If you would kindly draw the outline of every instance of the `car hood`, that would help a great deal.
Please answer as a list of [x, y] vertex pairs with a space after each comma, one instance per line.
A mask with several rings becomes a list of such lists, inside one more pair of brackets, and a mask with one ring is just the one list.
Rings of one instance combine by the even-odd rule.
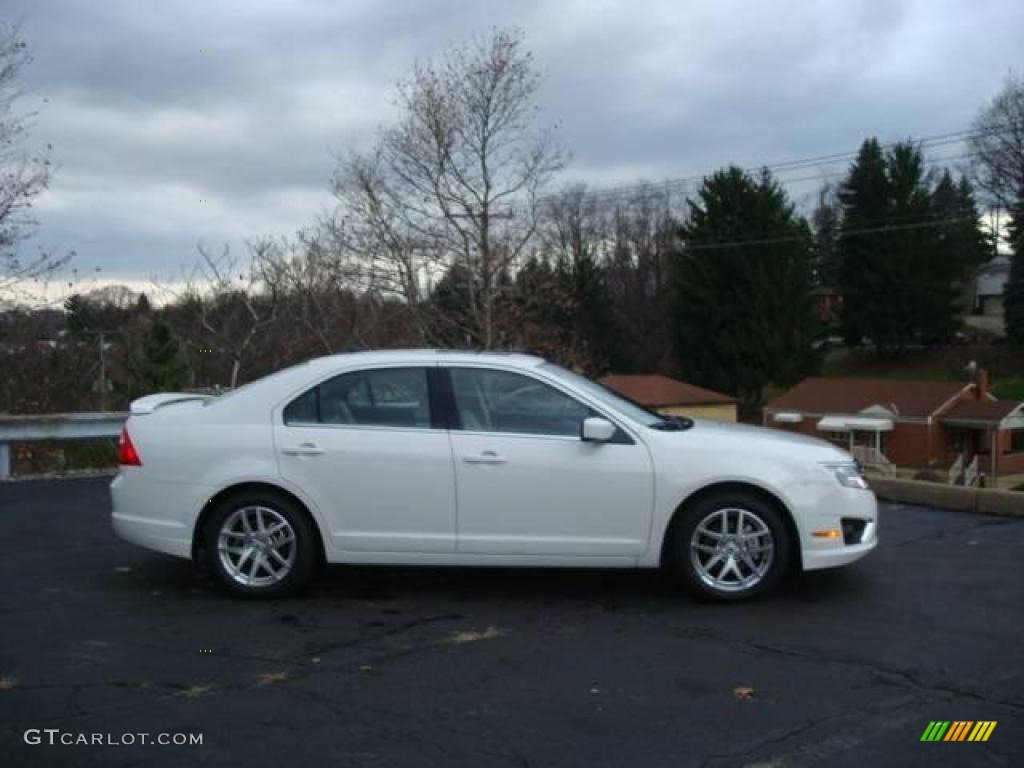
[[765, 427], [695, 418], [693, 427], [689, 430], [663, 433], [681, 439], [688, 438], [704, 446], [718, 450], [733, 450], [744, 453], [756, 452], [768, 455], [785, 456], [820, 461], [852, 461], [850, 454], [827, 441], [819, 438]]

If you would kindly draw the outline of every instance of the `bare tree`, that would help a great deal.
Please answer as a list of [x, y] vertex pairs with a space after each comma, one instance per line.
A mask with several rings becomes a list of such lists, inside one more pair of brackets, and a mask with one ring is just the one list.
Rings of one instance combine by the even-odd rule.
[[982, 110], [973, 123], [973, 132], [969, 145], [975, 183], [985, 194], [989, 204], [1006, 209], [1024, 187], [1024, 79], [1010, 76], [1007, 80], [1001, 92]]
[[476, 342], [487, 349], [500, 342], [497, 315], [501, 293], [511, 284], [506, 278], [520, 261], [538, 225], [538, 194], [564, 161], [550, 130], [535, 130], [535, 97], [540, 81], [520, 33], [498, 29], [489, 39], [454, 49], [439, 60], [417, 66], [411, 79], [398, 85], [398, 103], [402, 113], [398, 123], [382, 132], [377, 147], [367, 155], [353, 155], [340, 164], [333, 187], [349, 227], [350, 242], [370, 266], [366, 272], [376, 286], [399, 293], [413, 309], [420, 307], [430, 283], [456, 265], [466, 275], [467, 307]]
[[545, 213], [541, 240], [545, 252], [553, 253], [574, 263], [584, 259], [598, 260], [603, 246], [607, 244], [608, 226], [606, 206], [601, 206], [598, 200], [588, 192], [584, 184], [572, 184], [560, 193], [545, 200]]
[[214, 255], [202, 245], [197, 246], [200, 258], [180, 300], [196, 308], [201, 327], [207, 332], [221, 350], [228, 354], [231, 364], [228, 387], [236, 388], [243, 362], [259, 334], [265, 331], [275, 320], [278, 305], [275, 287], [264, 285], [262, 265], [265, 261], [270, 247], [266, 241], [258, 241], [250, 244], [251, 259], [248, 266], [241, 267], [226, 244], [219, 255]]
[[673, 287], [670, 268], [672, 258], [678, 253], [680, 212], [674, 210], [670, 196], [658, 186], [641, 186], [623, 200], [615, 202], [611, 216], [610, 251], [606, 262], [610, 289], [629, 360], [624, 362], [632, 369], [644, 372], [663, 370], [670, 364], [673, 343], [672, 322]]
[[33, 115], [19, 113], [16, 103], [22, 94], [17, 84], [21, 71], [31, 61], [25, 43], [21, 38], [17, 27], [0, 25], [0, 293], [13, 293], [19, 284], [27, 280], [44, 278], [68, 261], [72, 254], [58, 256], [51, 252], [41, 251], [32, 258], [22, 259], [19, 246], [34, 232], [36, 222], [31, 213], [32, 202], [49, 184], [52, 168], [47, 152], [32, 155], [23, 148]]
[[387, 319], [372, 278], [368, 279], [363, 263], [348, 250], [344, 236], [332, 224], [299, 232], [294, 239], [270, 239], [257, 242], [256, 250], [260, 255], [257, 264], [263, 284], [279, 297], [279, 306], [285, 307], [295, 330], [312, 337], [320, 353], [329, 354], [347, 347], [367, 348], [373, 344], [371, 336], [381, 322]]

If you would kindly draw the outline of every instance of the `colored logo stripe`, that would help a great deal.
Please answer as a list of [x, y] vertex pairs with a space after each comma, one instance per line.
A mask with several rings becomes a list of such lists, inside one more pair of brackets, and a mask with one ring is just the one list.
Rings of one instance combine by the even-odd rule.
[[966, 737], [969, 727], [973, 725], [973, 721], [954, 721], [947, 734], [944, 741], [961, 741]]
[[969, 741], [987, 741], [993, 730], [996, 724], [996, 721], [978, 721], [978, 722], [968, 738]]
[[930, 721], [921, 737], [920, 741], [946, 741], [951, 742], [974, 741], [987, 741], [996, 726], [997, 721]]

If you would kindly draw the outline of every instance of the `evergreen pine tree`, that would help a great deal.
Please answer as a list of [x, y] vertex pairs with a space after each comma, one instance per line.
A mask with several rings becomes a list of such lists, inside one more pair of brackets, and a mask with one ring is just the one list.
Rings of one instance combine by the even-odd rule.
[[886, 295], [887, 290], [885, 270], [884, 235], [864, 231], [889, 216], [889, 186], [884, 155], [878, 141], [872, 138], [863, 143], [847, 177], [840, 187], [839, 196], [843, 211], [843, 220], [838, 248], [840, 255], [839, 285], [842, 302], [840, 320], [841, 331], [848, 344], [858, 344], [867, 336], [878, 339], [877, 297]]
[[118, 382], [118, 387], [129, 400], [156, 392], [180, 390], [186, 383], [187, 366], [183, 359], [178, 341], [165, 321], [157, 316], [143, 325], [130, 337], [125, 350], [122, 375]]
[[785, 386], [795, 382], [813, 367], [815, 324], [812, 309], [811, 233], [805, 221], [797, 216], [785, 192], [766, 170], [755, 177], [732, 165], [704, 180], [696, 199], [689, 201], [690, 223], [682, 229], [684, 245], [675, 262], [679, 366], [686, 380], [736, 395], [750, 403], [760, 402], [763, 388], [770, 383]]
[[848, 344], [870, 341], [878, 353], [899, 353], [909, 344], [947, 341], [959, 327], [962, 310], [963, 283], [970, 272], [986, 258], [986, 243], [979, 224], [977, 207], [970, 184], [963, 178], [957, 183], [947, 171], [933, 184], [919, 147], [910, 142], [899, 143], [884, 153], [876, 139], [865, 141], [839, 192], [844, 215], [839, 242], [839, 286], [842, 297], [841, 330]]
[[1024, 187], [1023, 185], [1012, 207], [1008, 230], [1008, 238], [1011, 250], [1011, 263], [1009, 275], [1004, 291], [1004, 307], [1007, 339], [1016, 346], [1024, 348]]

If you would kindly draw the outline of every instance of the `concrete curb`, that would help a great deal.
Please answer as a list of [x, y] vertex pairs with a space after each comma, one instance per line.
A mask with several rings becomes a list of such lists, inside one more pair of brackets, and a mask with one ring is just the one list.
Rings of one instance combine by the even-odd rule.
[[869, 477], [868, 482], [879, 498], [890, 501], [923, 505], [946, 509], [1024, 519], [1024, 492], [967, 487], [911, 480], [875, 477]]

